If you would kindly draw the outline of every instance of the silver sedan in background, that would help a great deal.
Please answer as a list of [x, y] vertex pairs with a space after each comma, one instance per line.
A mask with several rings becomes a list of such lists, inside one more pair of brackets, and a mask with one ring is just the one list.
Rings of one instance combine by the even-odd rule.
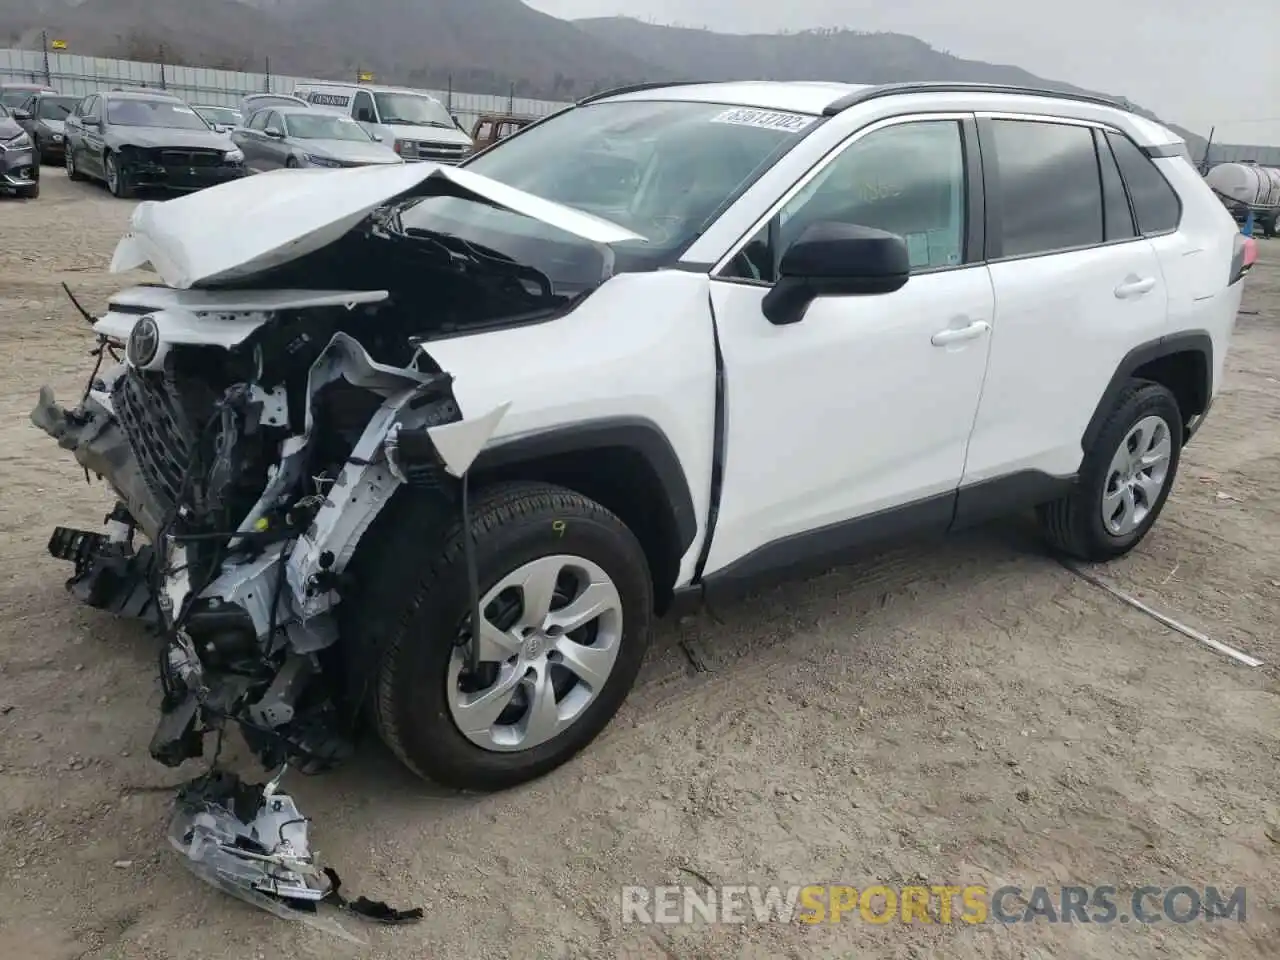
[[251, 172], [262, 172], [275, 169], [312, 167], [337, 168], [404, 162], [397, 153], [369, 133], [357, 122], [343, 115], [304, 108], [281, 108], [263, 108], [253, 113], [246, 124], [232, 131], [232, 139], [245, 155], [245, 162]]

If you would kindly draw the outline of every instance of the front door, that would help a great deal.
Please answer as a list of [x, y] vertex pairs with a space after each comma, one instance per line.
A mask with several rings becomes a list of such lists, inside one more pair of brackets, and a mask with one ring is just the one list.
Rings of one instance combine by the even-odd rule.
[[[836, 156], [813, 172], [749, 242], [713, 277], [711, 296], [727, 382], [723, 493], [704, 576], [732, 567], [748, 573], [787, 564], [790, 558], [835, 554], [873, 538], [914, 527], [944, 529], [950, 521], [987, 364], [994, 302], [989, 273], [966, 224], [979, 208], [969, 206], [965, 140], [974, 136], [972, 119], [957, 115], [943, 118], [902, 118], [878, 124], [853, 136]], [[814, 222], [831, 220], [885, 229], [905, 237], [913, 274], [901, 290], [883, 295], [818, 297], [797, 324], [775, 327], [760, 308], [786, 246]]]

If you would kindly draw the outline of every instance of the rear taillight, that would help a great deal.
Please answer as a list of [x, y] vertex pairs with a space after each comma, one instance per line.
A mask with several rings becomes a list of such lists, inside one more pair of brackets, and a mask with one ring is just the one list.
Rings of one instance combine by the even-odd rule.
[[1255, 239], [1238, 233], [1235, 238], [1229, 285], [1238, 282], [1251, 268], [1258, 259], [1257, 243]]

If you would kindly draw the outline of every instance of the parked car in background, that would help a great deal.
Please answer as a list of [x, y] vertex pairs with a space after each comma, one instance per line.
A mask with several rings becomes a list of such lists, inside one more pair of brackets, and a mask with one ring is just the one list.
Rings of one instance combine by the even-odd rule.
[[223, 106], [213, 105], [193, 104], [191, 108], [217, 132], [229, 132], [238, 126], [243, 122], [243, 114], [238, 110]]
[[10, 192], [27, 199], [36, 199], [39, 194], [39, 164], [30, 135], [19, 123], [8, 108], [0, 103], [0, 191]]
[[439, 100], [420, 90], [359, 84], [329, 83], [299, 84], [294, 93], [316, 108], [345, 114], [360, 123], [373, 134], [380, 136], [406, 161], [432, 161], [451, 164], [459, 163], [472, 153], [472, 139]]
[[40, 163], [64, 163], [64, 152], [65, 120], [75, 109], [81, 98], [45, 91], [31, 95], [14, 113], [19, 122], [32, 138]]
[[139, 188], [194, 190], [242, 177], [246, 172], [242, 153], [225, 133], [216, 132], [180, 98], [158, 92], [109, 92], [86, 96], [66, 120], [65, 165], [69, 177], [75, 181], [87, 177], [102, 180], [116, 197], [128, 198]]
[[471, 136], [473, 143], [473, 152], [478, 152], [498, 141], [512, 135], [532, 123], [537, 118], [508, 114], [480, 115], [473, 126]]
[[36, 93], [47, 92], [54, 93], [58, 92], [47, 85], [36, 83], [23, 83], [11, 82], [9, 83], [0, 83], [0, 104], [11, 110], [18, 107], [31, 96]]
[[284, 94], [265, 93], [247, 95], [241, 101], [239, 111], [242, 117], [241, 124], [246, 121], [258, 110], [268, 107], [308, 107], [307, 101], [298, 97]]
[[253, 172], [285, 168], [315, 167], [338, 168], [403, 162], [402, 158], [384, 143], [378, 142], [358, 123], [348, 117], [324, 111], [296, 108], [269, 108], [256, 111], [247, 124], [232, 132], [232, 140], [244, 154], [246, 166]]

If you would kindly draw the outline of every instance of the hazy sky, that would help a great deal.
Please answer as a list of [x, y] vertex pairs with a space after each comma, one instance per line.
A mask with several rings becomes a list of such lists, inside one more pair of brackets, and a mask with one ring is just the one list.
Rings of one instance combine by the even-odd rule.
[[1280, 145], [1280, 34], [1280, 0], [1234, 0], [1230, 3], [1199, 0], [922, 0], [525, 0], [529, 5], [560, 17], [622, 15], [738, 33], [835, 26], [908, 33], [961, 57], [1018, 65], [1036, 74], [1127, 97], [1166, 118], [1205, 135], [1215, 123], [1221, 141]]

